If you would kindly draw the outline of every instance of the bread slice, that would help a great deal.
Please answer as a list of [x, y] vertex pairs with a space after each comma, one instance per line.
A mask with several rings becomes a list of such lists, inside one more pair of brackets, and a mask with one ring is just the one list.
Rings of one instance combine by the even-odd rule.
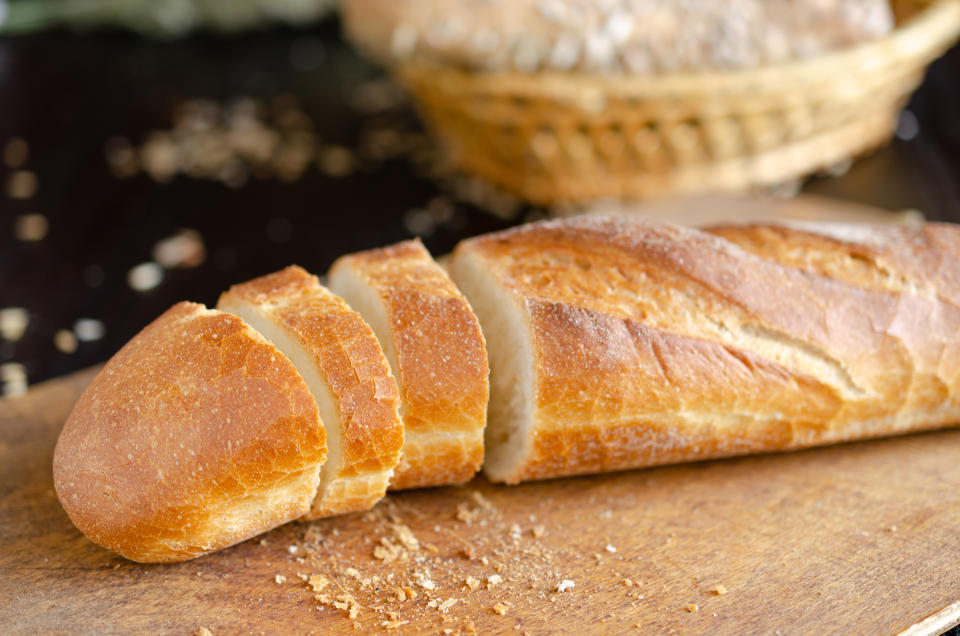
[[314, 400], [297, 370], [273, 345], [236, 317], [189, 303], [179, 303], [168, 310], [125, 345], [105, 366], [81, 396], [63, 429], [54, 452], [53, 471], [57, 495], [74, 524], [91, 540], [130, 559], [143, 562], [181, 561], [228, 546], [299, 517], [310, 510], [326, 455], [325, 436]]
[[466, 300], [443, 269], [431, 257], [418, 239], [346, 256], [335, 261], [328, 275], [330, 288], [363, 316], [373, 329], [381, 343], [399, 386], [405, 438], [401, 459], [390, 485], [392, 489], [412, 488], [462, 483], [471, 479], [483, 462], [483, 435], [489, 391], [486, 347], [478, 321]]
[[326, 433], [329, 455], [320, 475], [320, 483], [308, 519], [369, 509], [384, 495], [390, 478], [398, 462], [403, 442], [403, 426], [398, 414], [399, 400], [397, 386], [380, 346], [370, 327], [343, 301], [321, 285], [316, 277], [294, 265], [278, 272], [232, 287], [220, 297], [217, 308], [242, 318], [282, 351], [299, 370], [316, 400]]
[[491, 400], [487, 430], [485, 471], [492, 480], [510, 482], [800, 447], [947, 426], [960, 420], [960, 229], [933, 225], [842, 232], [840, 243], [830, 243], [818, 232], [717, 229], [755, 252], [708, 233], [623, 218], [588, 217], [533, 224], [464, 241], [454, 251], [450, 272], [479, 317], [490, 350]]

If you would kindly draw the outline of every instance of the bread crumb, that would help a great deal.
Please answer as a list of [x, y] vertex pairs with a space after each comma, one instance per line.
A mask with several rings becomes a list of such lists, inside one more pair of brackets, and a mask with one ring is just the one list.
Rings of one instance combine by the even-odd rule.
[[470, 618], [466, 618], [463, 622], [463, 626], [464, 630], [468, 633], [476, 633], [477, 631], [474, 621]]
[[6, 188], [6, 193], [8, 197], [16, 199], [28, 199], [33, 197], [37, 190], [38, 180], [35, 173], [28, 170], [18, 170], [11, 173], [7, 179]]
[[692, 613], [697, 612], [698, 612], [699, 608], [697, 604], [691, 603], [692, 604], [687, 604], [684, 609], [688, 612]]
[[4, 148], [3, 155], [4, 163], [10, 168], [18, 168], [25, 164], [29, 157], [29, 147], [26, 141], [20, 137], [13, 137], [8, 140]]
[[416, 591], [408, 586], [403, 589], [405, 595], [407, 599], [416, 599], [418, 595]]
[[59, 329], [54, 335], [53, 341], [56, 348], [62, 353], [69, 354], [76, 352], [78, 345], [77, 339], [73, 332], [66, 329]]
[[575, 582], [569, 579], [564, 579], [558, 584], [556, 588], [556, 592], [561, 593], [575, 587]]
[[289, 545], [288, 548], [288, 552], [291, 554], [296, 554], [299, 548], [297, 545]]
[[716, 595], [724, 595], [728, 593], [727, 588], [722, 584], [720, 585], [716, 585], [711, 591]]
[[480, 516], [480, 511], [476, 509], [472, 509], [467, 503], [460, 503], [457, 507], [455, 518], [460, 521], [470, 525]]
[[400, 524], [394, 524], [392, 527], [396, 538], [404, 547], [410, 550], [418, 550], [420, 547], [420, 543], [408, 526]]
[[379, 624], [386, 629], [395, 629], [400, 627], [409, 623], [409, 620], [391, 620], [389, 621], [384, 621]]
[[329, 585], [329, 580], [326, 576], [318, 574], [310, 576], [308, 580], [308, 584], [314, 592], [320, 592], [324, 589]]
[[469, 589], [473, 590], [477, 590], [481, 584], [480, 580], [472, 576], [468, 576], [465, 580], [465, 584]]
[[531, 530], [532, 536], [536, 538], [540, 538], [544, 536], [545, 532], [545, 526], [541, 525], [535, 525]]
[[495, 574], [487, 577], [487, 589], [491, 589], [502, 582], [503, 578], [499, 574]]
[[20, 340], [26, 331], [30, 321], [29, 313], [25, 308], [19, 307], [7, 307], [0, 310], [0, 338], [12, 342], [16, 342]]
[[414, 576], [417, 580], [417, 584], [424, 589], [431, 591], [436, 590], [436, 584], [430, 579], [428, 575], [421, 572], [415, 572]]
[[199, 627], [194, 633], [195, 636], [213, 636], [212, 632], [208, 629], [204, 627]]
[[633, 585], [633, 581], [629, 578], [625, 578], [621, 581], [624, 586], [629, 587]]
[[507, 606], [501, 602], [498, 602], [491, 608], [494, 613], [502, 616], [506, 614], [508, 610], [508, 606]]
[[287, 577], [283, 575], [279, 574], [276, 574], [275, 578], [275, 582], [278, 584], [282, 584], [286, 582], [287, 581]]
[[609, 553], [616, 553], [617, 551], [616, 547], [615, 547], [611, 544], [608, 543], [605, 547], [605, 550]]
[[389, 563], [406, 556], [401, 547], [395, 544], [388, 537], [382, 537], [379, 541], [380, 545], [375, 547], [373, 553], [374, 557], [383, 561]]
[[438, 606], [441, 611], [445, 611], [457, 603], [459, 599], [450, 597]]
[[31, 213], [18, 216], [14, 224], [13, 234], [17, 240], [25, 242], [37, 242], [43, 240], [47, 235], [49, 231], [49, 222], [45, 215], [38, 213]]

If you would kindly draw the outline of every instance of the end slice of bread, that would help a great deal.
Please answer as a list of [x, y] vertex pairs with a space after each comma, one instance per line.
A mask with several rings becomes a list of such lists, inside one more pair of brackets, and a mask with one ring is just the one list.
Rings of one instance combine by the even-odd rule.
[[310, 510], [326, 455], [325, 437], [315, 402], [301, 376], [281, 352], [239, 318], [184, 301], [169, 309], [130, 341], [102, 369], [82, 395], [61, 432], [54, 454], [53, 471], [57, 495], [74, 524], [91, 540], [136, 562], [181, 561], [224, 548], [297, 518]]

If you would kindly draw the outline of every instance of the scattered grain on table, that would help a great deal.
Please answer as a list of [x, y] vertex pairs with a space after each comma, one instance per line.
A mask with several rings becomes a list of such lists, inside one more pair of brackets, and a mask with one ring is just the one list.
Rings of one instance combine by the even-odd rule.
[[13, 137], [8, 140], [4, 146], [3, 155], [3, 160], [6, 166], [10, 168], [20, 168], [29, 160], [29, 147], [26, 141], [21, 137]]
[[14, 227], [13, 232], [16, 239], [25, 242], [37, 242], [43, 240], [47, 235], [49, 231], [49, 222], [45, 215], [37, 213], [30, 213], [18, 216], [14, 223]]

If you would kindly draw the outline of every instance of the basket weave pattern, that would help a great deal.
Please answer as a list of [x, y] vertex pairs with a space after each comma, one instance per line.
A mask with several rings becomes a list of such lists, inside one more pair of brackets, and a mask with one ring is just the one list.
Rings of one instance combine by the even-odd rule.
[[770, 185], [810, 173], [884, 143], [892, 135], [898, 113], [922, 78], [926, 66], [948, 48], [960, 32], [960, 0], [940, 0], [928, 6], [914, 2], [896, 30], [883, 39], [810, 60], [743, 71], [677, 74], [651, 77], [604, 78], [572, 73], [480, 73], [408, 63], [395, 69], [416, 100], [424, 118], [459, 166], [535, 203], [587, 200], [603, 197], [645, 198], [705, 191], [734, 190]]

